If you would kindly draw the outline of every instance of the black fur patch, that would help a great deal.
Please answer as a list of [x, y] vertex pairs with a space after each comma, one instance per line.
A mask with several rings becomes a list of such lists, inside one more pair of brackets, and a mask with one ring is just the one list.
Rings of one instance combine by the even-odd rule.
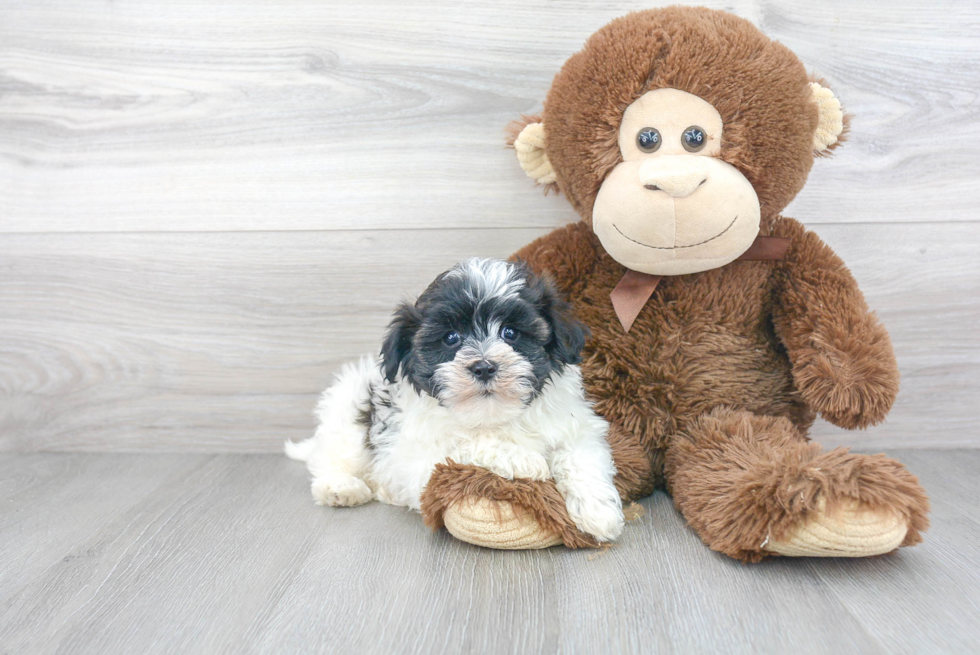
[[374, 423], [376, 416], [376, 407], [373, 401], [375, 389], [372, 384], [369, 388], [369, 397], [373, 400], [363, 407], [358, 408], [358, 416], [356, 420], [358, 424], [364, 428], [365, 436], [365, 446], [370, 451], [374, 452], [374, 445], [371, 439], [370, 434], [371, 428]]
[[391, 388], [384, 384], [370, 387], [370, 403], [371, 413], [370, 418], [371, 422], [368, 426], [366, 441], [367, 448], [373, 453], [376, 449], [374, 439], [376, 435], [384, 434], [389, 428], [391, 423], [401, 412], [400, 408], [395, 406], [391, 396]]

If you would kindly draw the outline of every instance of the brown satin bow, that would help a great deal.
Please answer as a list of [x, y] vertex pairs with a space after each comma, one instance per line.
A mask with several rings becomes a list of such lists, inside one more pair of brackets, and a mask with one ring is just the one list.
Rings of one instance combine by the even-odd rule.
[[[638, 315], [655, 290], [662, 276], [648, 274], [628, 269], [620, 281], [610, 294], [611, 301], [616, 314], [627, 333]], [[748, 249], [735, 261], [769, 261], [780, 260], [785, 256], [790, 244], [790, 239], [781, 237], [758, 236]]]

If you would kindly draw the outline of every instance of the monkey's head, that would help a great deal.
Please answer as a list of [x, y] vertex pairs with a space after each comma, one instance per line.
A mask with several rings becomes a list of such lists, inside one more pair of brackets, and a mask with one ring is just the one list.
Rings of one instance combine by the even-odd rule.
[[778, 215], [803, 187], [814, 158], [838, 146], [846, 123], [840, 104], [829, 90], [809, 77], [800, 60], [784, 46], [769, 39], [748, 21], [725, 12], [699, 8], [671, 7], [629, 14], [608, 24], [589, 38], [582, 50], [570, 58], [556, 77], [544, 105], [543, 118], [526, 118], [518, 127], [515, 145], [520, 163], [529, 176], [564, 193], [613, 258], [632, 270], [658, 275], [679, 275], [717, 268], [738, 258], [760, 233], [767, 234]]

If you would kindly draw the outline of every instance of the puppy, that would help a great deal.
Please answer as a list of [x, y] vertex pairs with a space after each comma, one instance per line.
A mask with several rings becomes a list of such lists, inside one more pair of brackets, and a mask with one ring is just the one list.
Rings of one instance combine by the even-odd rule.
[[380, 362], [368, 357], [341, 370], [334, 385], [324, 392], [318, 406], [319, 426], [314, 436], [300, 443], [286, 442], [286, 455], [306, 462], [311, 473], [313, 498], [321, 505], [351, 506], [377, 500], [420, 510], [420, 496], [436, 465], [447, 460], [483, 467], [505, 478], [553, 479], [576, 526], [603, 542], [618, 537], [624, 524], [620, 497], [613, 483], [615, 469], [606, 437], [607, 425], [585, 398], [578, 364], [587, 333], [549, 281], [533, 276], [525, 266], [500, 260], [474, 259], [461, 263], [439, 276], [413, 304], [401, 304], [388, 327]]

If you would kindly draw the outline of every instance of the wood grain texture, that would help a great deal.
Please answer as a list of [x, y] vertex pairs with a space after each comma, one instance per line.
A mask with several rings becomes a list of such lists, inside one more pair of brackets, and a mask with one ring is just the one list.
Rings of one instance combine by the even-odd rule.
[[[489, 230], [290, 233], [7, 235], [0, 243], [5, 274], [0, 277], [0, 401], [0, 450], [278, 452], [283, 438], [299, 439], [312, 431], [315, 400], [342, 362], [379, 349], [383, 330], [397, 301], [415, 296], [437, 274], [465, 255], [507, 256], [542, 230]], [[891, 332], [903, 377], [899, 402], [885, 425], [863, 433], [849, 433], [821, 423], [814, 433], [825, 443], [878, 447], [979, 445], [973, 401], [980, 393], [980, 341], [974, 328], [980, 320], [980, 246], [975, 224], [824, 225], [819, 234], [849, 262], [869, 299]]]
[[383, 331], [398, 301], [412, 298], [463, 254], [505, 256], [538, 235], [541, 230], [459, 230], [442, 233], [411, 231], [289, 233], [10, 235], [0, 241], [0, 257], [6, 273], [0, 277], [0, 335], [0, 450], [227, 450], [279, 452], [283, 438], [302, 438], [311, 428], [315, 398], [342, 363], [379, 349]]
[[[555, 72], [597, 27], [645, 2], [427, 2], [214, 2], [127, 0], [86, 5], [60, 0], [0, 4], [0, 450], [268, 452], [311, 431], [314, 399], [342, 361], [376, 349], [391, 308], [461, 257], [507, 255], [536, 236], [576, 218], [564, 199], [535, 190], [501, 142], [503, 126], [521, 113], [537, 111]], [[980, 288], [980, 156], [974, 145], [980, 135], [979, 4], [951, 2], [827, 2], [739, 0], [706, 3], [744, 16], [797, 52], [808, 66], [828, 79], [855, 117], [851, 138], [833, 159], [818, 161], [806, 188], [786, 212], [810, 224], [846, 259], [894, 337], [904, 388], [887, 425], [854, 435], [819, 422], [813, 434], [825, 443], [872, 447], [980, 445], [975, 400], [980, 390]]]
[[[0, 472], [29, 469], [32, 484], [0, 489], [0, 543], [5, 550], [0, 588], [0, 653], [290, 653], [621, 652], [648, 653], [877, 653], [976, 652], [980, 647], [980, 570], [977, 565], [980, 527], [975, 515], [980, 482], [972, 473], [980, 464], [980, 451], [919, 451], [891, 451], [917, 473], [933, 499], [933, 526], [922, 545], [887, 556], [862, 560], [776, 559], [747, 567], [708, 550], [684, 523], [664, 493], [643, 500], [646, 516], [629, 524], [619, 544], [606, 552], [570, 551], [560, 547], [542, 551], [504, 552], [479, 549], [426, 529], [417, 514], [375, 503], [352, 509], [321, 508], [311, 502], [303, 466], [276, 456], [184, 456], [58, 454], [0, 455]], [[31, 558], [26, 548], [6, 550], [28, 530], [42, 548]], [[61, 483], [93, 490], [87, 494], [67, 494]], [[65, 518], [90, 529], [66, 529]], [[138, 472], [150, 473], [142, 484], [134, 478]]]
[[119, 456], [68, 458], [37, 455], [0, 458], [0, 504], [4, 509], [0, 516], [0, 578], [0, 607], [4, 607], [15, 590], [33, 585], [39, 574], [50, 567], [98, 557], [100, 548], [88, 549], [77, 547], [108, 527], [119, 515], [134, 511], [162, 488], [181, 486], [184, 477], [211, 458], [207, 455], [167, 455], [139, 460], [123, 455]]
[[[696, 2], [741, 14], [797, 52], [811, 70], [826, 77], [854, 117], [851, 139], [833, 159], [820, 161], [788, 213], [812, 225], [845, 258], [894, 338], [904, 387], [888, 423], [861, 435], [818, 424], [814, 434], [825, 443], [887, 449], [919, 476], [933, 499], [932, 528], [922, 546], [885, 557], [855, 561], [781, 559], [745, 567], [705, 549], [661, 493], [644, 500], [645, 514], [609, 552], [496, 552], [477, 549], [425, 529], [418, 515], [375, 504], [349, 511], [313, 506], [302, 466], [283, 458], [206, 453], [279, 451], [281, 440], [309, 435], [315, 398], [342, 361], [376, 349], [390, 310], [458, 258], [504, 255], [575, 216], [563, 198], [541, 195], [502, 146], [504, 125], [539, 108], [555, 72], [597, 27], [647, 1], [493, 2], [196, 2], [15, 0], [0, 6], [0, 653], [541, 652], [907, 653], [980, 651], [979, 451], [894, 451], [898, 446], [978, 446], [976, 398], [980, 395], [980, 156], [975, 146], [980, 136], [980, 7], [974, 2], [750, 0]], [[32, 450], [197, 452], [178, 455], [13, 454]]]
[[[446, 0], [419, 4], [385, 0], [352, 3], [303, 1], [212, 3], [130, 0], [99, 4], [51, 0], [43, 2], [5, 2], [0, 8], [0, 232], [284, 230], [492, 227], [554, 227], [575, 218], [562, 198], [542, 197], [502, 147], [504, 126], [520, 114], [539, 110], [553, 75], [589, 34], [619, 14], [651, 5], [636, 1], [550, 3], [511, 0], [477, 5]], [[811, 2], [807, 0], [698, 2], [741, 14], [796, 51], [809, 68], [827, 78], [854, 117], [851, 139], [833, 160], [821, 161], [789, 213], [809, 222], [976, 221], [980, 195], [980, 108], [975, 94], [980, 85], [980, 6], [972, 2]]]

